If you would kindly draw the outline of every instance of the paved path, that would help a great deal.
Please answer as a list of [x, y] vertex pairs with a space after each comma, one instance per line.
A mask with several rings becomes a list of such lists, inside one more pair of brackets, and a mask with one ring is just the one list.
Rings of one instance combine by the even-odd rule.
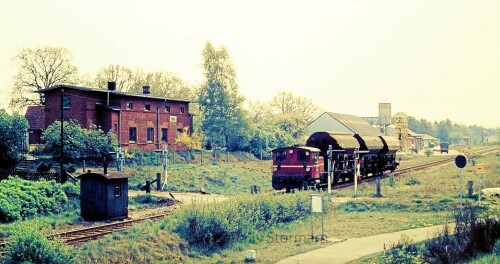
[[320, 264], [324, 263], [331, 264], [337, 264], [346, 263], [380, 252], [384, 251], [384, 243], [387, 245], [391, 245], [400, 241], [402, 234], [406, 234], [415, 242], [423, 241], [433, 237], [439, 232], [443, 230], [444, 226], [440, 225], [438, 226], [434, 226], [408, 230], [392, 233], [383, 234], [367, 237], [351, 239], [322, 248], [305, 253], [297, 255], [282, 260], [276, 263], [279, 264]]

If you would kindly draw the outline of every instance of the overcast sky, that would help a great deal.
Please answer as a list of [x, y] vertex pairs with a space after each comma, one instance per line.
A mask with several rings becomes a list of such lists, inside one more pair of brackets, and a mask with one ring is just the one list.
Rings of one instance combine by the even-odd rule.
[[172, 72], [192, 84], [202, 82], [201, 53], [207, 41], [227, 47], [235, 66], [241, 95], [250, 100], [268, 101], [280, 91], [289, 91], [297, 95], [311, 98], [313, 103], [329, 111], [362, 116], [377, 116], [379, 103], [392, 103], [392, 113], [405, 112], [409, 115], [433, 121], [448, 119], [458, 123], [500, 128], [500, 0], [438, 0], [302, 1], [218, 1], [186, 1], [68, 0], [0, 0], [0, 107], [7, 107], [12, 78], [16, 71], [12, 58], [20, 49], [52, 46], [68, 48], [74, 54], [74, 63], [82, 73], [93, 75], [101, 68], [113, 63], [149, 71], [162, 70]]

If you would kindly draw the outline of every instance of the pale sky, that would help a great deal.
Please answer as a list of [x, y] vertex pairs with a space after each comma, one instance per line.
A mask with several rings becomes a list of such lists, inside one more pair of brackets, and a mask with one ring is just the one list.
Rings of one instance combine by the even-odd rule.
[[412, 116], [433, 121], [449, 119], [457, 123], [490, 127], [500, 127], [500, 0], [390, 0], [260, 1], [228, 1], [110, 0], [0, 0], [0, 107], [7, 107], [12, 78], [16, 71], [12, 58], [21, 48], [37, 48], [46, 46], [65, 47], [73, 53], [75, 66], [83, 73], [93, 75], [101, 68], [113, 63], [147, 71], [164, 70], [176, 74], [189, 83], [200, 83], [203, 79], [201, 64], [203, 47], [208, 40], [217, 46], [224, 45], [228, 50], [235, 66], [241, 95], [250, 100], [268, 101], [280, 91], [288, 91], [312, 99], [313, 103], [327, 111], [364, 116], [378, 116], [378, 103], [392, 103], [392, 113], [404, 112]]

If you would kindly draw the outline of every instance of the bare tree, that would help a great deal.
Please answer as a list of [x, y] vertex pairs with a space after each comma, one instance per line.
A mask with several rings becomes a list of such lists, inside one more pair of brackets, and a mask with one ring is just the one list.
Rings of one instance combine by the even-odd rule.
[[67, 48], [51, 47], [43, 47], [45, 48], [31, 49], [27, 48], [20, 51], [13, 59], [19, 68], [18, 73], [13, 77], [14, 85], [11, 94], [11, 99], [10, 106], [15, 110], [20, 110], [29, 105], [37, 105], [44, 104], [44, 100], [43, 95], [37, 92], [42, 89], [64, 83], [69, 84], [73, 84], [77, 82], [77, 73], [78, 69], [72, 63], [73, 57], [71, 52]]
[[106, 67], [99, 70], [94, 81], [94, 85], [102, 89], [106, 89], [108, 81], [112, 81], [116, 82], [116, 90], [124, 92], [139, 92], [143, 84], [142, 80], [144, 79], [144, 73], [140, 70], [133, 70], [125, 66], [120, 65], [116, 64], [111, 64]]
[[157, 95], [167, 97], [179, 98], [194, 99], [195, 95], [194, 88], [189, 85], [176, 75], [172, 73], [163, 71], [157, 71], [152, 73], [147, 73], [144, 80], [146, 84], [150, 85], [152, 89], [150, 93]]
[[291, 115], [296, 117], [302, 120], [307, 123], [311, 121], [320, 114], [322, 109], [313, 104], [311, 99], [294, 95], [293, 93], [281, 91], [271, 100], [270, 104], [274, 111], [279, 115]]

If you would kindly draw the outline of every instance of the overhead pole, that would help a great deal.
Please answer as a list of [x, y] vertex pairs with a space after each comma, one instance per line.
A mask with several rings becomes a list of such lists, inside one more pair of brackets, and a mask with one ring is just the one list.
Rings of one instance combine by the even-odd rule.
[[61, 182], [62, 178], [63, 168], [64, 148], [64, 142], [63, 138], [64, 134], [63, 129], [64, 131], [64, 122], [63, 124], [64, 118], [64, 89], [61, 89], [61, 99], [60, 103], [61, 117], [61, 121], [60, 140], [60, 147], [61, 145], [60, 154], [60, 172], [58, 177], [58, 181]]

